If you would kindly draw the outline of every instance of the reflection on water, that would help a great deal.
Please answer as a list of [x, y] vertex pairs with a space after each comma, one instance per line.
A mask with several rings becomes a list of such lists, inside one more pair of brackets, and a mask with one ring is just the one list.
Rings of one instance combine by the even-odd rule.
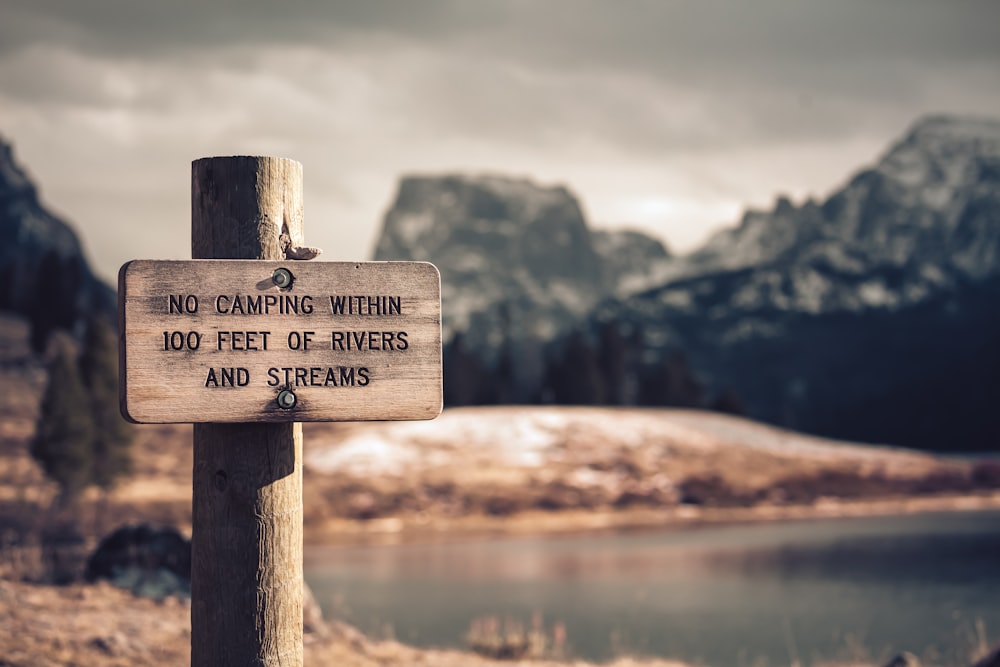
[[422, 646], [461, 646], [471, 619], [488, 614], [527, 619], [539, 610], [549, 622], [564, 621], [574, 655], [602, 661], [624, 651], [665, 656], [718, 665], [750, 664], [761, 657], [773, 665], [851, 657], [864, 650], [874, 661], [900, 649], [967, 663], [978, 621], [994, 641], [1000, 640], [1000, 511], [708, 527], [660, 532], [545, 538], [519, 538], [419, 545], [308, 549], [305, 575], [324, 609], [378, 636], [389, 625], [398, 639]]

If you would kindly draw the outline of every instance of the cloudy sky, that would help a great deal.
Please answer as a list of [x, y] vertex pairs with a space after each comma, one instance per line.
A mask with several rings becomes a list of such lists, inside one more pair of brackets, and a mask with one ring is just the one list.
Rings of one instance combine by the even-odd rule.
[[306, 242], [323, 247], [326, 259], [367, 259], [401, 173], [501, 172], [568, 186], [578, 194], [592, 225], [647, 229], [681, 251], [690, 249], [721, 225], [735, 224], [744, 205], [767, 206], [778, 193], [824, 196], [856, 169], [871, 162], [921, 114], [942, 112], [1000, 116], [1000, 2], [905, 0], [703, 0], [687, 2], [628, 0], [284, 0], [218, 1], [196, 0], [4, 0], [0, 13], [0, 136], [14, 143], [20, 161], [40, 184], [44, 202], [77, 226], [100, 274], [109, 279], [126, 259], [189, 257], [190, 160], [209, 155], [262, 154], [297, 158], [305, 167]]

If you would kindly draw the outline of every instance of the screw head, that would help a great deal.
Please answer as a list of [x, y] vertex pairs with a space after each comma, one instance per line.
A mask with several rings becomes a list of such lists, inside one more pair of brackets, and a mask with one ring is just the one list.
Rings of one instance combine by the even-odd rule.
[[293, 391], [287, 390], [282, 390], [277, 397], [277, 403], [280, 408], [287, 410], [294, 408], [297, 402], [297, 398]]
[[276, 268], [272, 275], [272, 282], [278, 287], [283, 289], [291, 286], [294, 278], [291, 272], [285, 268]]

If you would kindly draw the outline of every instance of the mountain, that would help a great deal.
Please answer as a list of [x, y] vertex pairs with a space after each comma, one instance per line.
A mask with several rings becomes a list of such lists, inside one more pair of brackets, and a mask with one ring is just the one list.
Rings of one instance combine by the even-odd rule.
[[900, 303], [918, 301], [956, 275], [979, 280], [1000, 271], [1000, 140], [1000, 121], [935, 116], [921, 120], [871, 168], [862, 170], [821, 205], [811, 200], [798, 207], [782, 197], [771, 212], [749, 211], [738, 227], [720, 232], [689, 259], [693, 273], [794, 263], [798, 266], [825, 264], [856, 276], [874, 270], [892, 269], [909, 274], [908, 289], [883, 291], [872, 285], [861, 298], [870, 306], [880, 298], [901, 299]]
[[921, 119], [873, 165], [861, 170], [825, 199], [796, 203], [780, 197], [771, 210], [749, 210], [738, 225], [720, 232], [690, 256], [674, 257], [656, 240], [638, 233], [589, 231], [578, 201], [566, 190], [498, 176], [411, 177], [403, 180], [378, 245], [376, 259], [428, 259], [440, 265], [444, 284], [444, 315], [449, 337], [462, 334], [451, 364], [460, 399], [478, 384], [502, 385], [515, 375], [515, 391], [480, 392], [472, 402], [552, 399], [552, 381], [573, 389], [574, 401], [639, 402], [713, 400], [761, 420], [832, 437], [940, 449], [994, 449], [1000, 446], [1000, 382], [1000, 246], [1000, 121], [935, 116]]
[[577, 198], [562, 186], [540, 186], [528, 180], [489, 175], [480, 176], [445, 175], [403, 177], [394, 203], [387, 213], [374, 255], [374, 260], [425, 260], [434, 262], [442, 273], [445, 339], [461, 331], [467, 343], [477, 347], [498, 348], [504, 340], [549, 340], [587, 317], [601, 300], [618, 292], [625, 285], [633, 283], [644, 286], [648, 268], [670, 257], [661, 242], [637, 232], [591, 232]]
[[59, 328], [75, 329], [86, 318], [96, 315], [116, 317], [116, 297], [113, 289], [96, 278], [90, 269], [77, 236], [68, 224], [51, 213], [40, 203], [37, 188], [15, 159], [12, 146], [0, 138], [0, 236], [6, 240], [0, 247], [0, 310], [12, 311], [29, 318], [43, 331]]
[[781, 198], [771, 211], [749, 211], [738, 226], [715, 235], [703, 248], [683, 260], [682, 277], [628, 299], [604, 302], [595, 320], [642, 332], [641, 347], [655, 356], [683, 349], [699, 378], [714, 392], [728, 387], [739, 395], [750, 415], [774, 423], [829, 436], [933, 448], [985, 449], [999, 447], [1000, 420], [994, 408], [1000, 398], [1000, 308], [1000, 127], [997, 121], [933, 117], [921, 120], [872, 167], [861, 171], [823, 202], [808, 201], [798, 206]]
[[602, 260], [607, 288], [612, 295], [623, 297], [663, 283], [677, 264], [675, 258], [661, 241], [641, 232], [630, 230], [593, 230], [591, 234], [592, 242], [595, 250]]

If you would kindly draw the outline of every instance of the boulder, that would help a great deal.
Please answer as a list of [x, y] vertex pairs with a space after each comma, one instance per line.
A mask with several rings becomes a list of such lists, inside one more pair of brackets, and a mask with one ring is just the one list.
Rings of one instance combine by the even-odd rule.
[[191, 542], [172, 527], [156, 528], [145, 523], [134, 526], [123, 526], [102, 539], [88, 560], [84, 578], [91, 582], [101, 579], [106, 579], [139, 595], [161, 599], [173, 595], [188, 597], [190, 593], [191, 559]]
[[973, 667], [1000, 667], [1000, 646], [996, 646], [993, 650], [989, 652], [984, 656], [974, 663]]
[[885, 667], [920, 667], [920, 662], [918, 658], [911, 653], [905, 651], [893, 657], [889, 662], [886, 663]]
[[[131, 590], [134, 594], [161, 600], [170, 596], [189, 598], [191, 583], [191, 541], [173, 527], [156, 528], [146, 524], [121, 527], [102, 539], [87, 562], [85, 577], [90, 583], [104, 578], [117, 586]], [[325, 636], [327, 627], [320, 607], [308, 586], [303, 581], [303, 605], [304, 633]]]

